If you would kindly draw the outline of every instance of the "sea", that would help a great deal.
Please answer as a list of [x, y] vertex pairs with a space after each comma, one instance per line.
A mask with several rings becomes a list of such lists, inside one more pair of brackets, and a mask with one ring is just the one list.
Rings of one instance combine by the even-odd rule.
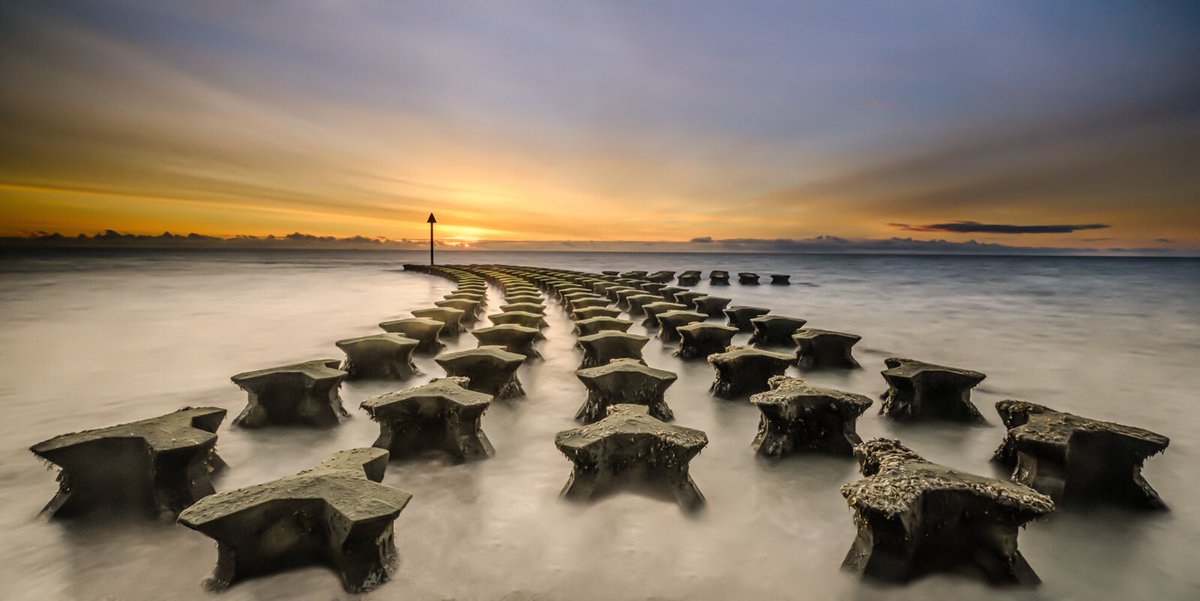
[[[680, 425], [706, 431], [710, 443], [691, 463], [691, 474], [708, 503], [694, 515], [658, 498], [622, 493], [588, 505], [559, 499], [572, 465], [554, 446], [554, 434], [577, 425], [573, 417], [586, 392], [574, 374], [581, 359], [567, 316], [551, 301], [540, 359], [520, 368], [525, 397], [493, 403], [482, 424], [497, 453], [487, 460], [455, 466], [438, 457], [392, 462], [383, 482], [414, 494], [395, 526], [399, 563], [389, 582], [361, 596], [345, 593], [334, 573], [317, 565], [244, 581], [216, 594], [204, 587], [218, 557], [213, 540], [169, 521], [110, 516], [49, 521], [38, 514], [57, 489], [54, 471], [27, 448], [54, 435], [153, 417], [187, 405], [228, 408], [216, 448], [229, 465], [214, 481], [218, 490], [231, 490], [295, 473], [344, 448], [371, 446], [379, 429], [358, 407], [362, 399], [444, 375], [430, 356], [416, 358], [422, 374], [404, 382], [347, 382], [340, 393], [353, 416], [334, 429], [230, 427], [247, 400], [230, 375], [310, 359], [340, 357], [333, 341], [378, 332], [378, 323], [433, 304], [455, 287], [451, 281], [402, 269], [405, 263], [427, 261], [425, 253], [378, 251], [116, 251], [6, 252], [0, 267], [0, 600], [505, 600], [1033, 600], [1183, 600], [1200, 596], [1200, 260], [1164, 258], [493, 252], [441, 252], [439, 263], [526, 265], [581, 270], [722, 270], [791, 274], [791, 286], [709, 286], [706, 278], [695, 289], [808, 320], [809, 326], [861, 334], [855, 353], [862, 370], [789, 372], [822, 385], [879, 398], [884, 357], [899, 356], [979, 370], [988, 376], [972, 394], [987, 424], [895, 423], [870, 410], [857, 421], [862, 438], [895, 437], [927, 458], [965, 472], [1007, 478], [990, 459], [1005, 433], [993, 405], [1004, 398], [1028, 400], [1089, 417], [1147, 428], [1172, 439], [1165, 453], [1147, 460], [1143, 474], [1168, 505], [1169, 511], [1137, 511], [1105, 506], [1060, 509], [1020, 531], [1019, 549], [1043, 581], [1039, 588], [992, 587], [960, 575], [933, 575], [902, 586], [865, 582], [839, 568], [857, 532], [839, 486], [860, 478], [854, 459], [805, 455], [765, 461], [750, 449], [760, 416], [750, 402], [711, 397], [712, 366], [673, 357], [674, 345], [652, 340], [644, 352], [649, 365], [679, 374], [665, 396]], [[450, 343], [448, 351], [476, 346], [466, 333]], [[486, 312], [497, 312], [501, 296], [491, 289]]]

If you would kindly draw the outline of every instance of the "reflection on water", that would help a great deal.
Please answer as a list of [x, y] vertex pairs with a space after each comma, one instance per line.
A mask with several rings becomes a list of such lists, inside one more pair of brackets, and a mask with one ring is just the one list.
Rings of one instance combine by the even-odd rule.
[[[811, 326], [863, 334], [855, 353], [866, 369], [806, 374], [813, 382], [878, 397], [883, 358], [893, 353], [975, 369], [989, 374], [974, 396], [991, 423], [983, 427], [887, 423], [870, 410], [858, 423], [862, 436], [897, 436], [930, 459], [982, 474], [997, 474], [988, 457], [1003, 435], [991, 403], [1014, 396], [1171, 435], [1171, 449], [1149, 462], [1145, 473], [1173, 511], [1146, 515], [1104, 508], [1061, 513], [1025, 529], [1020, 546], [1045, 583], [1035, 591], [992, 589], [954, 577], [930, 577], [902, 589], [862, 584], [838, 570], [855, 532], [838, 486], [858, 477], [852, 461], [824, 456], [761, 461], [748, 449], [758, 422], [753, 405], [710, 398], [711, 368], [702, 361], [680, 362], [656, 339], [645, 349], [648, 364], [680, 374], [666, 396], [680, 425], [706, 430], [711, 443], [692, 463], [692, 475], [709, 501], [706, 509], [690, 519], [672, 504], [626, 493], [584, 507], [557, 499], [571, 466], [552, 444], [555, 432], [568, 428], [585, 392], [573, 373], [581, 358], [560, 307], [551, 306], [542, 356], [519, 371], [528, 396], [496, 403], [483, 420], [498, 454], [487, 461], [452, 467], [435, 458], [393, 463], [384, 481], [416, 495], [396, 524], [401, 566], [394, 579], [367, 599], [878, 599], [882, 598], [1155, 599], [1194, 598], [1200, 591], [1193, 542], [1200, 539], [1194, 468], [1200, 421], [1194, 407], [1200, 343], [1200, 269], [1198, 261], [1117, 259], [461, 253], [446, 261], [532, 264], [581, 269], [715, 269], [790, 273], [797, 286], [722, 286], [716, 294], [808, 320]], [[186, 405], [209, 404], [240, 412], [245, 397], [227, 378], [240, 371], [338, 354], [333, 340], [375, 332], [378, 321], [407, 316], [406, 310], [430, 305], [453, 287], [448, 281], [396, 269], [420, 253], [127, 253], [7, 257], [1, 261], [0, 400], [0, 527], [4, 531], [0, 599], [209, 599], [201, 584], [215, 564], [215, 545], [204, 536], [167, 523], [38, 520], [35, 515], [55, 491], [54, 478], [25, 448], [55, 434], [153, 416]], [[356, 406], [364, 398], [396, 388], [390, 383], [348, 383], [341, 393], [354, 417], [332, 431], [289, 428], [249, 431], [222, 426], [218, 448], [231, 467], [216, 480], [221, 491], [294, 473], [345, 447], [370, 445], [378, 430]], [[310, 568], [241, 583], [220, 596], [231, 601], [346, 598], [332, 572]], [[430, 357], [420, 357], [418, 383], [442, 373]], [[448, 350], [473, 347], [475, 338], [463, 334]]]

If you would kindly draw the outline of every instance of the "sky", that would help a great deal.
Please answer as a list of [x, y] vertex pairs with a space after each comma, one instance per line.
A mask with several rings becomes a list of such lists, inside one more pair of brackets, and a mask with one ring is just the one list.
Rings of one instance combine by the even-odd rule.
[[1200, 250], [1200, 2], [1179, 0], [1111, 2], [1106, 0], [746, 2], [727, 1], [489, 2], [326, 0], [260, 1], [6, 0], [0, 11], [0, 235], [196, 232], [213, 236], [306, 234], [420, 239], [427, 235], [426, 215], [437, 213], [439, 239], [464, 244], [567, 241], [662, 241], [703, 246], [713, 240], [912, 239], [1054, 248]]

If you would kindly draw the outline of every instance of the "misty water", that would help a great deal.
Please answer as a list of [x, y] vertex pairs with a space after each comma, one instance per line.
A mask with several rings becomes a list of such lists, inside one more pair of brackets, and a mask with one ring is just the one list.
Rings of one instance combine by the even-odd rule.
[[[1200, 440], [1200, 261], [1117, 258], [931, 257], [445, 252], [443, 262], [524, 264], [579, 269], [692, 269], [791, 273], [794, 286], [723, 286], [715, 294], [809, 320], [811, 326], [862, 334], [855, 351], [863, 370], [805, 372], [815, 383], [879, 397], [883, 357], [897, 355], [979, 370], [988, 375], [973, 396], [990, 423], [978, 427], [944, 424], [901, 425], [879, 418], [874, 407], [858, 421], [862, 437], [896, 436], [929, 459], [980, 474], [1004, 476], [988, 459], [1004, 434], [992, 404], [1015, 397], [1088, 416], [1147, 428], [1172, 437], [1167, 453], [1149, 460], [1144, 473], [1172, 510], [1146, 513], [1109, 508], [1063, 510], [1022, 530], [1019, 548], [1044, 582], [1039, 589], [994, 589], [957, 576], [932, 576], [902, 587], [866, 584], [838, 569], [856, 533], [839, 485], [859, 478], [853, 459], [809, 456], [763, 461], [750, 450], [759, 414], [749, 402], [716, 400], [707, 393], [713, 370], [703, 361], [680, 361], [656, 338], [645, 349], [648, 364], [680, 374], [666, 396], [678, 424], [706, 431], [711, 443], [691, 464], [691, 474], [709, 502], [703, 512], [689, 517], [669, 502], [623, 493], [590, 505], [569, 504], [557, 497], [571, 466], [553, 444], [554, 433], [570, 427], [585, 390], [574, 374], [581, 357], [560, 306], [549, 302], [547, 339], [537, 345], [544, 358], [520, 368], [526, 397], [494, 403], [482, 422], [497, 454], [485, 461], [453, 466], [435, 458], [391, 464], [384, 482], [415, 495], [394, 526], [400, 563], [391, 580], [365, 599], [662, 599], [1149, 599], [1198, 599], [1197, 543], [1200, 539], [1198, 444]], [[229, 426], [246, 397], [228, 378], [237, 372], [339, 354], [333, 340], [378, 332], [377, 323], [429, 305], [454, 288], [449, 280], [401, 271], [402, 262], [424, 260], [418, 252], [117, 252], [8, 256], [0, 260], [0, 444], [0, 600], [349, 599], [332, 572], [315, 566], [243, 582], [214, 597], [202, 587], [217, 560], [214, 541], [173, 523], [112, 518], [47, 521], [37, 514], [57, 490], [53, 473], [26, 448], [53, 435], [155, 416], [188, 405], [216, 405], [231, 412], [219, 431], [218, 451], [231, 467], [215, 480], [220, 491], [291, 475], [342, 448], [371, 445], [379, 430], [357, 407], [361, 399], [443, 375], [429, 356], [417, 358], [424, 374], [406, 382], [346, 383], [340, 392], [353, 417], [334, 429], [272, 428], [251, 431]], [[475, 346], [473, 337], [463, 334], [448, 350]], [[497, 312], [501, 297], [492, 289], [486, 311]]]

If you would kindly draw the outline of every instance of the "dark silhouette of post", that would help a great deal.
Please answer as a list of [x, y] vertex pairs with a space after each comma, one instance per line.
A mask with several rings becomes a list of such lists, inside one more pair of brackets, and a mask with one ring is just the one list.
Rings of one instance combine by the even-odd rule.
[[437, 221], [433, 213], [430, 213], [427, 221], [430, 227], [430, 265], [434, 265], [434, 225]]

